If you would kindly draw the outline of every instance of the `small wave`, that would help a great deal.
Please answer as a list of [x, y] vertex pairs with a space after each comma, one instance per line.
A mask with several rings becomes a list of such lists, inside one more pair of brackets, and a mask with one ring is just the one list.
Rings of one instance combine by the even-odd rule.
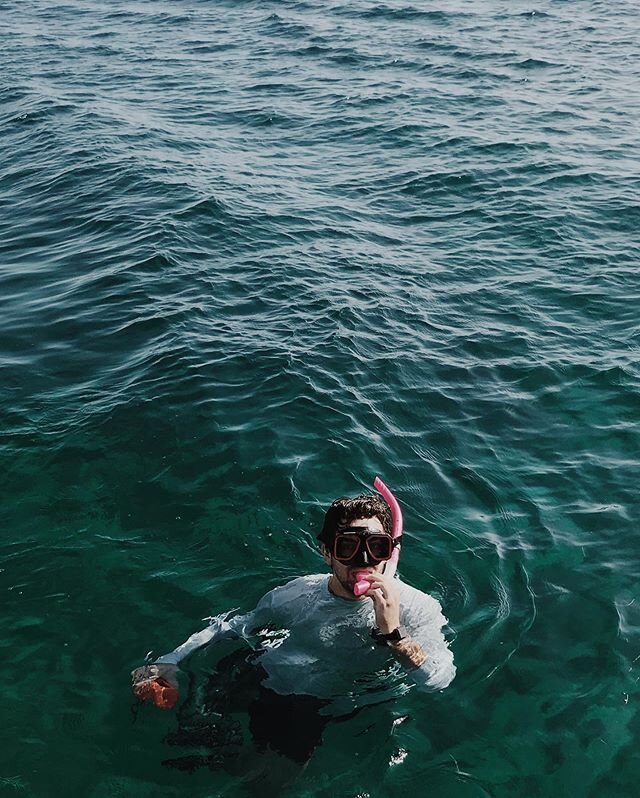
[[412, 5], [398, 7], [387, 4], [378, 4], [369, 9], [359, 12], [358, 16], [364, 19], [380, 19], [392, 21], [406, 21], [423, 20], [448, 24], [454, 19], [464, 16], [463, 14], [438, 10], [425, 10]]
[[528, 70], [532, 70], [543, 69], [561, 66], [560, 64], [551, 62], [543, 59], [529, 57], [518, 61], [511, 62], [511, 65], [519, 69]]

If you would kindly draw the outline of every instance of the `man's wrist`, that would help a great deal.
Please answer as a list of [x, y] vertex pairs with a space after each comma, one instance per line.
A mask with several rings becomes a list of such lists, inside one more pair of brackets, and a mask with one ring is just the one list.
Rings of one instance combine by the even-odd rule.
[[375, 618], [375, 628], [381, 633], [386, 634], [394, 632], [396, 629], [401, 628], [401, 620], [399, 616], [393, 617], [394, 616], [387, 618]]
[[395, 628], [385, 632], [376, 627], [372, 629], [371, 634], [375, 642], [384, 645], [394, 642], [400, 641], [405, 637], [401, 631], [399, 626], [396, 626]]

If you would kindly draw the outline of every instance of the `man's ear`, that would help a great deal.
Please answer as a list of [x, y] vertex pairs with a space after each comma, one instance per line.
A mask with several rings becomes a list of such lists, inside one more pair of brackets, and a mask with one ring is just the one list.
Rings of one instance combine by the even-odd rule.
[[329, 550], [324, 543], [321, 543], [320, 550], [324, 560], [327, 565], [331, 566], [331, 555]]

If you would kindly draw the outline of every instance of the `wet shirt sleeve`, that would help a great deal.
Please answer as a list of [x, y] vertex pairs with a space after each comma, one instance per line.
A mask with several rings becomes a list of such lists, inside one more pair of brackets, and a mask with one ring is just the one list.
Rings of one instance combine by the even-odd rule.
[[420, 686], [435, 689], [443, 689], [450, 684], [456, 673], [453, 656], [442, 630], [447, 623], [440, 604], [436, 599], [405, 585], [401, 601], [401, 626], [406, 633], [421, 646], [427, 657], [425, 663], [419, 668], [411, 671], [412, 678]]
[[205, 628], [193, 634], [183, 643], [171, 652], [161, 656], [154, 662], [158, 663], [178, 664], [195, 651], [217, 640], [221, 640], [233, 636], [233, 629], [227, 618], [227, 613], [208, 619], [210, 624]]
[[193, 634], [183, 643], [171, 652], [163, 655], [154, 661], [157, 663], [178, 664], [195, 651], [214, 642], [233, 637], [250, 638], [256, 630], [277, 621], [277, 610], [274, 599], [282, 588], [277, 588], [264, 595], [253, 611], [242, 615], [234, 615], [228, 612], [209, 618], [209, 623], [207, 627]]

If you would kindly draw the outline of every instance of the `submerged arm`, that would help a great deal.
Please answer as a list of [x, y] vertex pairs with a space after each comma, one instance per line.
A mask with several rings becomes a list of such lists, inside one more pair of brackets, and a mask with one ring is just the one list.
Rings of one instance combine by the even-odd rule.
[[229, 618], [230, 613], [222, 614], [211, 619], [209, 625], [204, 629], [191, 635], [187, 640], [172, 651], [157, 658], [154, 662], [135, 669], [131, 674], [134, 694], [142, 700], [149, 700], [161, 708], [172, 708], [178, 700], [178, 675], [179, 664], [195, 651], [211, 643], [236, 636], [247, 640], [252, 631], [268, 622], [271, 614], [271, 598], [276, 591], [270, 591], [260, 601], [255, 610], [247, 614]]
[[403, 614], [397, 582], [388, 576], [380, 574], [372, 574], [367, 576], [370, 586], [369, 591], [365, 594], [373, 600], [376, 620], [376, 629], [374, 633], [374, 638], [383, 645], [387, 644], [394, 654], [403, 664], [419, 668], [428, 658], [419, 641], [412, 637], [410, 630], [405, 627], [401, 630], [401, 618]]
[[211, 618], [208, 626], [204, 629], [191, 635], [187, 640], [171, 652], [158, 657], [153, 664], [166, 664], [177, 665], [193, 652], [212, 642], [228, 638], [234, 636], [234, 629], [227, 619], [227, 614]]
[[[375, 636], [380, 643], [388, 645], [400, 662], [412, 668], [414, 681], [429, 687], [445, 688], [456, 674], [452, 654], [441, 631], [446, 622], [439, 603], [436, 599], [384, 575], [374, 574], [366, 576], [372, 586], [366, 595], [373, 599], [377, 630]], [[402, 639], [393, 639], [394, 635]]]
[[221, 615], [212, 619], [208, 627], [192, 635], [182, 644], [173, 651], [156, 659], [153, 663], [136, 668], [131, 674], [133, 692], [140, 700], [149, 700], [159, 707], [165, 709], [169, 709], [176, 705], [178, 698], [178, 683], [177, 674], [179, 667], [179, 663], [194, 651], [214, 641], [226, 638], [234, 634], [231, 624], [226, 620], [226, 616]]
[[[424, 659], [420, 662], [415, 661], [411, 663], [416, 666], [411, 671], [412, 680], [419, 686], [429, 689], [444, 689], [450, 684], [456, 673], [453, 656], [442, 630], [447, 622], [439, 602], [431, 596], [420, 594], [418, 600], [410, 604], [403, 616], [403, 624], [408, 633], [410, 642], [416, 644], [424, 654]], [[405, 641], [396, 644], [401, 647]]]

